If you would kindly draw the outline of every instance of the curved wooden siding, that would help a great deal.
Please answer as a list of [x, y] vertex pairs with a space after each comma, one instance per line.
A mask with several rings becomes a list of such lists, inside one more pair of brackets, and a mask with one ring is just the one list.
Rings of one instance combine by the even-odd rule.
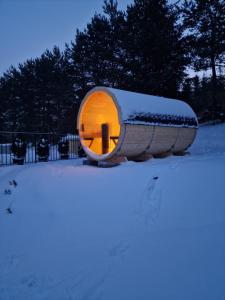
[[196, 128], [179, 128], [177, 141], [176, 142], [172, 150], [173, 153], [185, 151], [193, 142], [195, 138], [197, 130]]
[[[148, 95], [138, 94], [120, 90], [102, 87], [96, 87], [88, 93], [82, 101], [78, 116], [77, 129], [78, 127], [82, 145], [89, 158], [97, 161], [110, 160], [118, 160], [125, 157], [136, 160], [142, 160], [147, 159], [153, 155], [159, 155], [167, 153], [179, 153], [184, 151], [193, 143], [198, 126], [197, 117], [189, 105], [179, 100], [170, 99]], [[103, 132], [103, 124], [107, 130]], [[114, 118], [112, 118], [112, 110], [114, 113]], [[96, 136], [96, 130], [99, 135]]]
[[165, 153], [171, 151], [171, 150], [173, 146], [176, 141], [178, 130], [178, 128], [176, 127], [168, 127], [158, 126], [154, 126], [154, 134], [152, 139], [151, 144], [147, 152], [154, 155], [155, 154], [160, 154]]
[[125, 124], [127, 125], [122, 125], [125, 127], [125, 131], [121, 147], [117, 154], [121, 156], [123, 156], [132, 157], [137, 156], [144, 152], [148, 145], [150, 136], [149, 133], [149, 126], [135, 125]]
[[116, 156], [137, 157], [144, 154], [149, 154], [154, 155], [163, 154], [167, 152], [177, 153], [183, 151], [191, 145], [194, 140], [196, 133], [196, 129], [194, 128], [165, 127], [162, 126], [154, 126], [126, 124], [127, 125], [123, 125], [125, 128], [124, 136], [122, 140], [117, 152], [113, 154]]

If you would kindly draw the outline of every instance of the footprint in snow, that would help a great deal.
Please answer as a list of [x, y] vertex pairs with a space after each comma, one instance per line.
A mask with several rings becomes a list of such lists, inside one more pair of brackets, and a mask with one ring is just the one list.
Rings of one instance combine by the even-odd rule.
[[25, 255], [21, 254], [22, 255], [10, 255], [4, 259], [5, 260], [0, 261], [0, 277], [8, 274], [13, 272], [16, 267], [23, 262]]
[[38, 285], [38, 281], [36, 277], [37, 276], [31, 275], [27, 275], [29, 276], [26, 276], [21, 280], [21, 284], [24, 285], [28, 288], [34, 288]]
[[113, 246], [108, 250], [108, 253], [110, 257], [120, 257], [124, 254], [126, 253], [129, 248], [129, 244], [125, 242], [121, 241], [119, 242]]
[[144, 222], [147, 227], [152, 225], [155, 224], [159, 216], [161, 204], [162, 194], [161, 190], [157, 189], [157, 186], [158, 176], [154, 176], [147, 184], [140, 198], [139, 208], [137, 212], [140, 217], [144, 218]]

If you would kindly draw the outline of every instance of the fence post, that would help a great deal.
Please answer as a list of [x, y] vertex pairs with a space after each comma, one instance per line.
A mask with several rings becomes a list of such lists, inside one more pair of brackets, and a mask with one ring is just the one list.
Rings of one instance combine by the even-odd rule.
[[[58, 143], [61, 138], [69, 139], [69, 159], [77, 158], [79, 153], [79, 146], [80, 144], [79, 137], [76, 135], [67, 136], [67, 134], [60, 134], [29, 132], [18, 132], [0, 131], [0, 165], [8, 165], [13, 164], [13, 160], [12, 162], [13, 157], [11, 151], [11, 145], [17, 136], [22, 136], [24, 143], [26, 140], [26, 154], [24, 162], [29, 163], [39, 163], [37, 148], [40, 138], [43, 135], [48, 136], [49, 144], [51, 145], [50, 150], [49, 156], [50, 160], [57, 160], [61, 158], [58, 152]], [[108, 145], [108, 141], [107, 143], [108, 137], [107, 126], [103, 126], [104, 146], [102, 151], [107, 151]]]

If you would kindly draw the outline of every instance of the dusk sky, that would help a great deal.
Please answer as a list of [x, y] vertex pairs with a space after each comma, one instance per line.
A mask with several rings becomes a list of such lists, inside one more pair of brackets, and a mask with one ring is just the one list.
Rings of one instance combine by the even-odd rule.
[[[102, 12], [103, 0], [0, 0], [0, 37], [1, 41], [0, 50], [0, 75], [12, 65], [17, 66], [19, 62], [23, 62], [28, 58], [40, 56], [47, 48], [51, 50], [54, 45], [56, 45], [63, 49], [66, 42], [69, 43], [74, 37], [77, 28], [82, 30], [89, 21], [95, 12]], [[118, 0], [119, 8], [126, 9], [127, 5], [133, 2], [132, 0]]]

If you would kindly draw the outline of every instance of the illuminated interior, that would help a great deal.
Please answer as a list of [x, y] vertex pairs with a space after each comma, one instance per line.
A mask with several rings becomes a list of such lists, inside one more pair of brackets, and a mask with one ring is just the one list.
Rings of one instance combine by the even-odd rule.
[[84, 103], [79, 116], [79, 132], [81, 140], [83, 145], [96, 154], [99, 155], [111, 153], [117, 145], [120, 132], [120, 127], [118, 113], [117, 108], [111, 96], [103, 91], [96, 91], [89, 95]]

